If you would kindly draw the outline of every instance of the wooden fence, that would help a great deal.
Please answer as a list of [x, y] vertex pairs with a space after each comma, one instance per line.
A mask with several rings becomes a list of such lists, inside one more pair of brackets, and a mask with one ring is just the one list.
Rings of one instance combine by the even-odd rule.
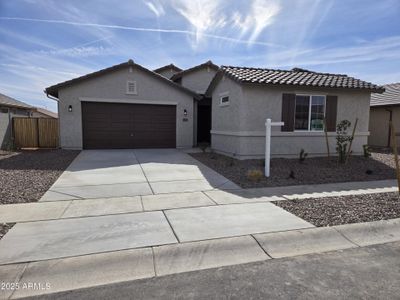
[[57, 148], [59, 145], [59, 138], [58, 119], [44, 118], [29, 118], [13, 117], [13, 134], [15, 146], [18, 148]]

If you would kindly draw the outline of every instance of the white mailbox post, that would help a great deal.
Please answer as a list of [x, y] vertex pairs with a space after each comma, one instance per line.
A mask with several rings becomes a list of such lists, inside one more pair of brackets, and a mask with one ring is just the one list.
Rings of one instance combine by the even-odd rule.
[[271, 135], [271, 127], [274, 126], [283, 126], [284, 124], [284, 122], [272, 122], [271, 119], [266, 119], [266, 124], [265, 122], [266, 130], [266, 138], [265, 157], [265, 176], [268, 177], [270, 176], [270, 153]]

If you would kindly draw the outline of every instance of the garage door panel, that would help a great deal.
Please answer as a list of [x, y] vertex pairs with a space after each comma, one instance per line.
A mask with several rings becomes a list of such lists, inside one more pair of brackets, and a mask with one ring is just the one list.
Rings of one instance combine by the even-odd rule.
[[176, 147], [176, 106], [160, 105], [134, 104], [106, 103], [86, 102], [82, 102], [83, 143], [85, 149], [118, 148], [172, 148]]

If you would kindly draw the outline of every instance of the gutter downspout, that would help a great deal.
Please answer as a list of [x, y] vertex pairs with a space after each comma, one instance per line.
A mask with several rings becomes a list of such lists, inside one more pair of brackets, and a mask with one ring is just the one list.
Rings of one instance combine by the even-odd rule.
[[59, 102], [59, 99], [56, 98], [48, 94], [48, 93], [46, 90], [44, 91], [47, 97], [48, 98], [55, 101]]
[[391, 131], [390, 122], [392, 122], [393, 112], [393, 110], [389, 109], [384, 109], [389, 112], [389, 123], [388, 138], [388, 142], [387, 147], [390, 147], [391, 145]]

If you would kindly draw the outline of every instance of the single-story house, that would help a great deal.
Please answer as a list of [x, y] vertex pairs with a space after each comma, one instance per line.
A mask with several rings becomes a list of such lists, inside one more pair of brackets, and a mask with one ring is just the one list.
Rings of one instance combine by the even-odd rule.
[[182, 69], [178, 67], [171, 63], [171, 64], [155, 69], [153, 72], [157, 73], [169, 79], [175, 74], [182, 71]]
[[27, 104], [23, 102], [10, 97], [0, 93], [0, 149], [6, 149], [11, 146], [12, 136], [12, 117], [30, 117], [36, 108]]
[[327, 152], [322, 119], [326, 118], [331, 152], [335, 152], [335, 129], [337, 122], [347, 118], [353, 123], [358, 117], [358, 124], [353, 145], [353, 152], [359, 154], [368, 137], [369, 105], [371, 93], [380, 93], [384, 91], [382, 87], [341, 74], [319, 73], [301, 69], [287, 71], [253, 68], [217, 66], [210, 61], [183, 71], [171, 70], [176, 73], [168, 79], [163, 72], [157, 73], [130, 61], [49, 87], [45, 91], [48, 96], [58, 101], [61, 147], [71, 149], [134, 148], [157, 148], [170, 147], [187, 148], [211, 138], [211, 148], [217, 152], [243, 159], [263, 157], [265, 146], [265, 118], [285, 122], [285, 126], [273, 129], [271, 150], [273, 156], [297, 156], [302, 148], [311, 155], [321, 155]]
[[373, 146], [386, 147], [392, 146], [392, 140], [389, 122], [392, 121], [397, 135], [396, 141], [398, 146], [400, 147], [400, 83], [391, 84], [385, 85], [384, 84], [385, 92], [381, 94], [372, 94], [371, 99], [369, 130], [370, 132], [369, 141], [369, 145]]

